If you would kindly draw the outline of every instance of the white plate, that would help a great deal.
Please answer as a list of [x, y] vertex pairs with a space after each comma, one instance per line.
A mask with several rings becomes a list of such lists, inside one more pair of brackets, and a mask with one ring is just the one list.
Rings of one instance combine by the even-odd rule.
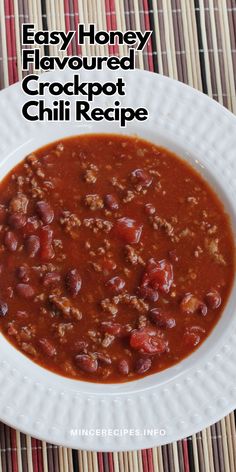
[[[24, 432], [51, 442], [71, 447], [92, 450], [130, 450], [155, 446], [174, 441], [198, 431], [223, 417], [236, 407], [236, 319], [235, 315], [236, 287], [234, 286], [231, 296], [220, 321], [210, 336], [195, 353], [177, 365], [164, 371], [130, 383], [102, 385], [67, 379], [41, 368], [16, 350], [1, 335], [0, 344], [0, 416], [1, 420]], [[142, 71], [117, 74], [126, 78], [128, 95], [120, 100], [123, 106], [146, 106], [150, 112], [150, 119], [142, 124], [134, 122], [121, 131], [117, 125], [110, 123], [29, 123], [21, 117], [21, 106], [25, 98], [19, 83], [0, 93], [0, 178], [29, 152], [60, 137], [89, 132], [109, 132], [136, 133], [149, 140], [168, 147], [192, 162], [215, 188], [221, 197], [232, 219], [234, 231], [236, 226], [236, 117], [212, 100], [191, 88], [165, 77]], [[112, 72], [81, 73], [82, 80], [112, 80], [115, 76]], [[68, 80], [72, 77], [69, 71], [46, 74], [47, 80]], [[99, 97], [95, 102], [96, 106], [112, 104], [114, 99]], [[89, 435], [83, 435], [82, 429], [91, 430]], [[46, 103], [50, 104], [52, 98], [46, 97]]]

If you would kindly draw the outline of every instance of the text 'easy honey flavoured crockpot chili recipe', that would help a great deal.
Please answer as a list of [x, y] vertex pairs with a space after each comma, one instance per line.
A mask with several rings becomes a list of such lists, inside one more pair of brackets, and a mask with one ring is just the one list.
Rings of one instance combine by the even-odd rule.
[[1, 222], [0, 270], [1, 274], [0, 329], [12, 344], [38, 364], [59, 374], [77, 379], [99, 382], [123, 382], [158, 372], [175, 364], [191, 353], [206, 339], [222, 313], [232, 286], [234, 275], [234, 242], [229, 219], [219, 199], [201, 176], [191, 167], [172, 153], [136, 137], [104, 134], [68, 138], [44, 147], [29, 155], [4, 178], [0, 185], [0, 216]]

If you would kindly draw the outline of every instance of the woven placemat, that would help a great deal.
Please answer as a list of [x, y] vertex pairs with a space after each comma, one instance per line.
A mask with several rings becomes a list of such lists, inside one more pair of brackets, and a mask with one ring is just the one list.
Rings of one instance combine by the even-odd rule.
[[[153, 29], [153, 34], [144, 51], [140, 52], [137, 59], [137, 67], [167, 75], [184, 82], [202, 91], [236, 113], [236, 0], [0, 0], [0, 89], [22, 79], [20, 34], [22, 22], [34, 22], [37, 29], [56, 29], [63, 30], [76, 29], [77, 22], [95, 23], [98, 29], [136, 29], [140, 30]], [[120, 453], [95, 453], [84, 451], [77, 451], [45, 443], [25, 435], [0, 423], [0, 471], [19, 472], [68, 472], [76, 471], [101, 472], [148, 472], [215, 471], [219, 472], [236, 471], [236, 440], [235, 417], [233, 412], [219, 422], [193, 436], [166, 446], [134, 452]], [[74, 41], [69, 48], [68, 54], [98, 55], [126, 53], [126, 47], [87, 46], [79, 47]], [[56, 47], [49, 47], [42, 50], [46, 54], [57, 54]]]

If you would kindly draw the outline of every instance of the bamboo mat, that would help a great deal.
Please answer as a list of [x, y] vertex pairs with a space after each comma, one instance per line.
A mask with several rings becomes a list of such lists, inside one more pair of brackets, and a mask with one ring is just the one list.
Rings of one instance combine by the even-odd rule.
[[[153, 34], [144, 51], [140, 52], [137, 59], [138, 67], [170, 76], [186, 83], [202, 91], [236, 113], [236, 0], [0, 0], [0, 89], [22, 79], [20, 34], [22, 22], [34, 22], [37, 29], [76, 29], [77, 22], [95, 23], [98, 29], [142, 29], [153, 29]], [[95, 453], [73, 450], [48, 444], [27, 436], [0, 423], [0, 472], [72, 472], [76, 471], [89, 472], [181, 472], [236, 471], [236, 440], [235, 417], [233, 412], [219, 422], [197, 434], [178, 442], [163, 447], [124, 453]], [[79, 47], [74, 41], [69, 48], [68, 54], [126, 54], [126, 47], [87, 46]], [[44, 54], [57, 54], [56, 47], [45, 47]]]

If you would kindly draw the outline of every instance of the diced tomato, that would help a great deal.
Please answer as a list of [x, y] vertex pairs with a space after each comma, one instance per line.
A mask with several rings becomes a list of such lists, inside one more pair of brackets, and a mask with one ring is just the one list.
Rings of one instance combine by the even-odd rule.
[[166, 351], [167, 347], [167, 342], [163, 336], [161, 332], [154, 328], [148, 327], [144, 327], [139, 329], [133, 330], [131, 333], [130, 341], [130, 345], [133, 349], [137, 350], [142, 353], [147, 354], [161, 354]]
[[129, 244], [134, 244], [138, 243], [141, 237], [142, 231], [142, 225], [138, 223], [135, 220], [125, 217], [118, 219], [114, 227], [114, 231], [117, 236], [125, 242]]
[[171, 286], [173, 282], [173, 268], [172, 264], [168, 261], [164, 259], [160, 261], [157, 261], [153, 258], [148, 261], [146, 267], [145, 272], [142, 279], [141, 287], [149, 287], [155, 290], [159, 290], [161, 292], [165, 293], [169, 293]]

